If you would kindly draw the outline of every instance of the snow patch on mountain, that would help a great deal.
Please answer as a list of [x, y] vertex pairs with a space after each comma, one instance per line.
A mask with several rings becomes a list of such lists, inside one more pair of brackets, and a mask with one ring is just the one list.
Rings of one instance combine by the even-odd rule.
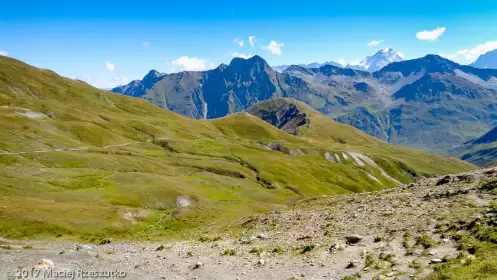
[[379, 51], [375, 54], [367, 57], [358, 64], [354, 65], [349, 64], [345, 68], [350, 68], [358, 70], [362, 70], [372, 72], [378, 71], [389, 64], [393, 62], [398, 62], [403, 61], [403, 54], [395, 52], [392, 48], [386, 48]]

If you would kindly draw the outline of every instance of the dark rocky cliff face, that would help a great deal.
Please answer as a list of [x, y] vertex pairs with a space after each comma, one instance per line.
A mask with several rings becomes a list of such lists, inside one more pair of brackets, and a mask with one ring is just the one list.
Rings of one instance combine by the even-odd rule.
[[295, 104], [285, 102], [277, 102], [278, 104], [270, 108], [265, 108], [261, 106], [256, 105], [248, 110], [248, 112], [260, 118], [270, 124], [290, 134], [297, 135], [300, 127], [310, 126], [306, 113], [300, 110]]

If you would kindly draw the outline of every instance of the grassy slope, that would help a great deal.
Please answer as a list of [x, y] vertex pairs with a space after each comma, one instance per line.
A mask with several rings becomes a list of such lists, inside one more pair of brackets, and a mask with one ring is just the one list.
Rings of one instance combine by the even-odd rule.
[[[398, 166], [403, 159], [408, 167], [424, 174], [435, 174], [459, 172], [473, 167], [459, 161], [396, 148], [385, 144], [372, 143], [360, 148], [348, 144], [338, 145], [324, 139], [296, 137], [286, 134], [253, 116], [238, 114], [210, 121], [193, 120], [154, 106], [144, 101], [96, 89], [84, 83], [61, 77], [50, 71], [38, 69], [7, 57], [0, 57], [0, 152], [28, 152], [20, 155], [0, 155], [0, 236], [10, 237], [53, 236], [61, 234], [82, 238], [101, 238], [107, 236], [140, 238], [178, 235], [188, 229], [208, 230], [212, 226], [223, 226], [243, 216], [282, 207], [304, 196], [353, 192], [378, 189], [394, 185], [386, 179], [380, 184], [368, 178], [368, 173], [381, 177], [375, 168], [330, 163], [321, 156], [310, 155], [290, 157], [283, 153], [267, 149], [260, 144], [277, 141], [291, 147], [322, 152], [332, 149], [357, 149], [382, 160], [383, 166], [391, 166], [391, 175], [402, 181], [410, 180]], [[187, 208], [177, 208], [176, 201], [177, 196], [188, 196], [193, 204]], [[38, 151], [87, 146], [86, 150], [33, 153]], [[390, 150], [386, 153], [376, 149], [388, 146]], [[126, 143], [130, 145], [115, 147], [104, 147]], [[33, 117], [32, 112], [42, 113], [41, 117]], [[352, 130], [347, 125], [341, 128]]]
[[293, 99], [277, 99], [259, 103], [250, 110], [277, 110], [290, 103], [296, 104], [300, 111], [305, 112], [310, 123], [309, 128], [302, 128], [299, 132], [299, 137], [305, 139], [314, 144], [323, 146], [334, 151], [352, 151], [366, 154], [372, 158], [378, 163], [394, 177], [404, 182], [408, 182], [412, 179], [401, 169], [411, 169], [416, 172], [419, 176], [430, 176], [434, 174], [442, 174], [450, 168], [451, 172], [463, 166], [471, 168], [467, 163], [445, 157], [429, 154], [425, 152], [391, 145], [350, 126], [334, 121], [323, 115], [309, 106]]

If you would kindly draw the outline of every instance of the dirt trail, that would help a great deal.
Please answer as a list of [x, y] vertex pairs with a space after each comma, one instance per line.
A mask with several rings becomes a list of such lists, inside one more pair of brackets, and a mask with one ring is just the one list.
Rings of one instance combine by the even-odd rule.
[[[79, 151], [83, 151], [87, 150], [91, 148], [108, 148], [121, 147], [136, 144], [150, 143], [153, 140], [148, 140], [146, 141], [140, 141], [130, 142], [119, 144], [108, 145], [100, 147], [92, 147], [86, 146], [71, 148], [62, 148], [43, 150], [28, 151], [22, 152], [0, 152], [0, 155], [13, 155], [34, 154], [40, 153], [59, 152], [66, 152]], [[167, 138], [159, 138], [156, 140], [167, 140]]]

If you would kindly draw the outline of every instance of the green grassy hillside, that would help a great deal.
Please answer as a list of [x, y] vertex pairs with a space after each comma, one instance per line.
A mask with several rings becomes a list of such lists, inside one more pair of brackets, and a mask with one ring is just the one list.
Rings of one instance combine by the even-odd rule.
[[[348, 126], [338, 125], [333, 129], [322, 131], [327, 134], [321, 137], [318, 131], [309, 131], [309, 137], [290, 135], [251, 115], [241, 113], [214, 120], [200, 121], [187, 118], [155, 106], [141, 99], [132, 98], [94, 88], [85, 83], [61, 77], [52, 71], [39, 69], [10, 58], [0, 56], [0, 235], [8, 238], [65, 236], [98, 240], [105, 237], [124, 238], [143, 238], [207, 232], [211, 229], [227, 226], [248, 215], [285, 207], [304, 197], [325, 194], [336, 194], [374, 190], [395, 186], [394, 180], [405, 182], [413, 180], [413, 176], [443, 174], [471, 170], [473, 166], [461, 161], [394, 147], [367, 136]], [[388, 178], [376, 167], [368, 163], [359, 166], [351, 159], [338, 163], [325, 158], [325, 153], [358, 152], [368, 155], [393, 178]], [[333, 140], [333, 136], [344, 139], [341, 144]], [[285, 149], [274, 149], [275, 144]]]

